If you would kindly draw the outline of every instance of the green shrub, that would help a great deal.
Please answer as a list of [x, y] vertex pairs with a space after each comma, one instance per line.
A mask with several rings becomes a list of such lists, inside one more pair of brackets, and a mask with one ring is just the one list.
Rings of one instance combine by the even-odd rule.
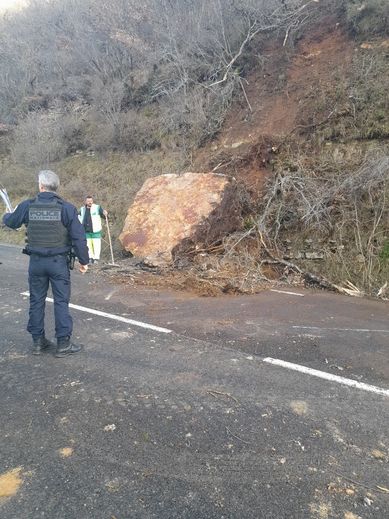
[[347, 5], [346, 10], [347, 21], [350, 28], [356, 34], [365, 37], [370, 37], [374, 35], [378, 35], [389, 34], [389, 4], [388, 0], [350, 0]]
[[389, 240], [387, 240], [384, 244], [379, 256], [382, 264], [386, 264], [389, 263]]

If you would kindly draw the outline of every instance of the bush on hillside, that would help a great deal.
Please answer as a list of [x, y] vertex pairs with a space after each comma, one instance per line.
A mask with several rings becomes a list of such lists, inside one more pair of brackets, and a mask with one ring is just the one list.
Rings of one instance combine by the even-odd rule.
[[160, 121], [157, 114], [152, 110], [129, 110], [126, 112], [118, 112], [108, 116], [91, 109], [86, 117], [83, 139], [83, 148], [89, 149], [101, 152], [113, 151], [124, 151], [128, 152], [141, 151], [149, 151], [160, 147]]
[[206, 141], [212, 138], [220, 128], [223, 122], [231, 102], [234, 90], [234, 83], [230, 82], [217, 91], [207, 90], [200, 86], [193, 87], [189, 92], [183, 91], [175, 95], [171, 95], [160, 101], [161, 112], [160, 123], [162, 134], [168, 137], [170, 141], [175, 142], [177, 146], [186, 146], [192, 149], [202, 145]]
[[[352, 62], [348, 68], [342, 63], [335, 65], [331, 76], [327, 82], [317, 81], [314, 90], [307, 93], [300, 103], [299, 122], [301, 126], [301, 133], [318, 143], [325, 141], [342, 142], [357, 140], [387, 139], [389, 135], [389, 98], [387, 94], [387, 85], [389, 81], [388, 55], [386, 49], [378, 44], [370, 48], [360, 49], [353, 54]], [[307, 125], [307, 118], [310, 117], [312, 124]]]
[[380, 35], [389, 34], [389, 4], [388, 0], [349, 0], [347, 4], [346, 11], [348, 25], [355, 34], [365, 37], [370, 37], [376, 35]]
[[33, 112], [28, 114], [24, 120], [19, 123], [14, 132], [14, 137], [10, 148], [13, 159], [18, 163], [28, 166], [46, 167], [51, 163], [62, 158], [66, 155], [68, 147], [64, 138], [65, 132], [60, 116], [53, 114], [37, 112]]

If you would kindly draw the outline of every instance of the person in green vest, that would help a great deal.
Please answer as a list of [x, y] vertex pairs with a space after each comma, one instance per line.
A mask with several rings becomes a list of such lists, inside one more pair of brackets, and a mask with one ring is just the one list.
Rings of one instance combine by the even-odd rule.
[[102, 226], [102, 218], [105, 220], [109, 213], [99, 205], [95, 204], [92, 196], [88, 195], [85, 199], [84, 204], [80, 209], [79, 214], [79, 219], [83, 226], [86, 234], [87, 244], [89, 252], [90, 263], [96, 263], [100, 260], [101, 248]]

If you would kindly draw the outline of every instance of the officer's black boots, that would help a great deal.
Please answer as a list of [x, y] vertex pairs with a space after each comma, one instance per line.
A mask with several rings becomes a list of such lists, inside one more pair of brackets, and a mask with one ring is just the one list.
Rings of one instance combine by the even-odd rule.
[[55, 347], [53, 343], [47, 339], [43, 334], [42, 336], [35, 338], [33, 338], [33, 345], [32, 354], [35, 355], [39, 355], [46, 351], [50, 348], [54, 348]]
[[59, 358], [78, 353], [82, 350], [82, 346], [81, 345], [77, 345], [71, 342], [70, 337], [65, 337], [61, 338], [57, 338], [57, 347], [55, 355], [55, 357]]
[[[64, 337], [62, 338], [58, 338], [57, 343], [55, 354], [56, 357], [63, 357], [80, 352], [83, 347], [75, 344], [70, 341], [70, 337]], [[55, 349], [55, 345], [50, 341], [43, 335], [33, 339], [33, 344], [32, 355], [39, 355], [51, 348]]]

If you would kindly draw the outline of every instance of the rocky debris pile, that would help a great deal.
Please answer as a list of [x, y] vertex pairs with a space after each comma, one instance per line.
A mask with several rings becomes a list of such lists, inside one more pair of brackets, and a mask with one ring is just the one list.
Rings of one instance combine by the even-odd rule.
[[227, 176], [213, 173], [186, 173], [181, 175], [169, 174], [148, 179], [136, 196], [134, 202], [129, 208], [122, 233], [119, 238], [124, 249], [148, 264], [154, 266], [170, 265], [177, 259], [197, 250], [204, 248], [221, 239], [227, 234], [242, 228], [241, 207], [238, 187], [235, 180]]

